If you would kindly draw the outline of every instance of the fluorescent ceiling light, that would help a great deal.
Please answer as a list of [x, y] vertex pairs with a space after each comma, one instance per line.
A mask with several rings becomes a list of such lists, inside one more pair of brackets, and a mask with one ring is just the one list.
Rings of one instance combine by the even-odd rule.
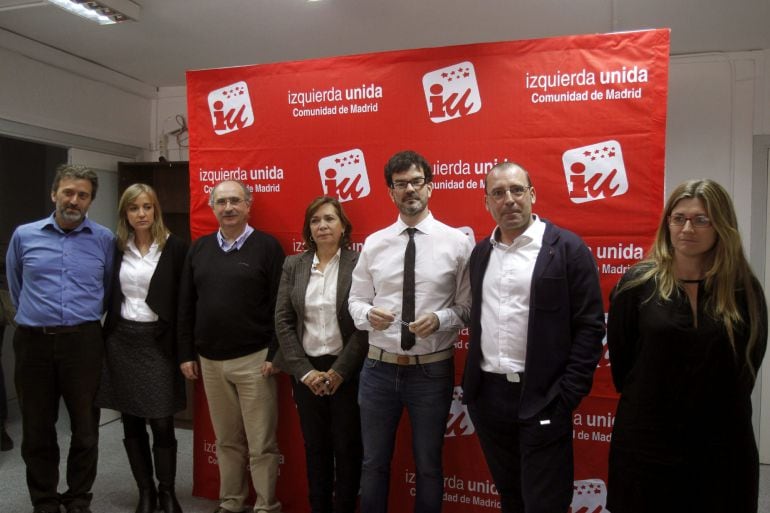
[[141, 7], [130, 0], [101, 0], [97, 1], [81, 0], [48, 0], [48, 2], [72, 13], [102, 25], [117, 23], [130, 20], [138, 20]]

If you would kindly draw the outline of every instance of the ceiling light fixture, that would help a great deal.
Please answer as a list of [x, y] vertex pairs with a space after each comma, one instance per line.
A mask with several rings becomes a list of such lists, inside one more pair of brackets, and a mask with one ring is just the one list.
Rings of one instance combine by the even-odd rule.
[[83, 0], [48, 0], [48, 2], [67, 11], [103, 25], [118, 23], [130, 20], [138, 21], [141, 7], [130, 0], [101, 0], [97, 1]]
[[119, 23], [130, 20], [138, 21], [141, 7], [130, 0], [101, 0], [97, 1], [85, 0], [37, 0], [17, 3], [0, 7], [0, 12], [11, 11], [28, 8], [54, 5], [69, 12], [103, 25]]

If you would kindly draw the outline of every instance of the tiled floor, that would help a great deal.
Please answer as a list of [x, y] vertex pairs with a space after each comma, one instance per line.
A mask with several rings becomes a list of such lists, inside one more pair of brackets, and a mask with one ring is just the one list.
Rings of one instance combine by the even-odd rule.
[[[94, 498], [92, 506], [93, 513], [130, 513], [135, 510], [136, 492], [133, 479], [128, 468], [122, 443], [122, 427], [119, 420], [105, 422], [100, 431], [99, 472], [94, 487]], [[15, 400], [9, 403], [10, 415], [8, 429], [16, 445], [11, 452], [0, 452], [0, 513], [28, 513], [32, 511], [25, 483], [23, 462], [20, 457], [19, 449], [21, 425]], [[192, 444], [192, 431], [185, 429], [176, 429], [180, 448], [178, 460], [177, 494], [185, 513], [211, 513], [218, 506], [218, 502], [191, 497], [192, 479], [192, 453], [189, 449]], [[761, 469], [759, 513], [770, 513], [770, 466], [764, 465]], [[60, 445], [64, 447], [62, 454], [66, 454], [67, 437], [60, 437]], [[67, 414], [63, 410], [59, 422], [66, 424]], [[68, 432], [67, 428], [60, 428], [61, 433]], [[64, 470], [62, 460], [62, 476]]]

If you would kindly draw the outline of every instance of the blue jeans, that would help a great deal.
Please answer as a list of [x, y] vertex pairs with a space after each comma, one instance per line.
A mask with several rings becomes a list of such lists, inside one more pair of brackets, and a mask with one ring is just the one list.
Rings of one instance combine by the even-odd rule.
[[442, 450], [448, 412], [451, 404], [454, 378], [454, 366], [453, 359], [422, 365], [400, 366], [366, 358], [360, 375], [359, 398], [364, 453], [361, 486], [361, 513], [387, 513], [391, 460], [393, 454], [396, 432], [405, 406], [409, 415], [412, 431], [412, 447], [416, 470], [416, 499], [414, 511], [418, 513], [436, 513], [441, 511], [443, 496]]

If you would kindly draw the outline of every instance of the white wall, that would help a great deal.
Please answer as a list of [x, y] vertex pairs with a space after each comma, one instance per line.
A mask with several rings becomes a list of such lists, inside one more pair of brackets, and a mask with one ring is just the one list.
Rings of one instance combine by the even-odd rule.
[[757, 120], [755, 133], [770, 135], [770, 49], [767, 49], [762, 52], [762, 71], [760, 74], [760, 92], [755, 103], [755, 110], [757, 114]]
[[756, 120], [755, 103], [760, 90], [761, 72], [764, 56], [760, 51], [734, 54], [718, 54], [675, 57], [671, 59], [670, 72], [668, 119], [666, 152], [666, 191], [687, 179], [700, 177], [714, 179], [726, 187], [739, 207], [739, 222], [747, 252], [751, 247], [750, 237], [753, 219], [751, 215], [752, 167], [753, 138]]
[[[157, 97], [157, 89], [134, 79], [48, 46], [42, 45], [0, 28], [0, 129], [9, 136], [13, 131], [24, 132], [27, 127], [40, 128], [44, 133], [19, 135], [65, 146], [84, 146], [97, 151], [111, 148], [113, 153], [136, 156], [149, 147], [152, 100]], [[21, 125], [8, 128], [9, 124]]]
[[151, 103], [150, 99], [29, 59], [19, 54], [0, 48], [0, 68], [3, 72], [0, 76], [0, 115], [3, 119], [96, 139], [110, 141], [141, 148], [146, 147], [149, 140], [149, 121], [151, 114]]
[[156, 161], [162, 155], [170, 161], [182, 161], [189, 160], [188, 139], [189, 133], [185, 132], [175, 135], [171, 133], [180, 129], [180, 116], [187, 124], [187, 108], [186, 87], [167, 87], [158, 89], [157, 100], [153, 100], [153, 118], [151, 122], [151, 150], [146, 156], [148, 161]]

